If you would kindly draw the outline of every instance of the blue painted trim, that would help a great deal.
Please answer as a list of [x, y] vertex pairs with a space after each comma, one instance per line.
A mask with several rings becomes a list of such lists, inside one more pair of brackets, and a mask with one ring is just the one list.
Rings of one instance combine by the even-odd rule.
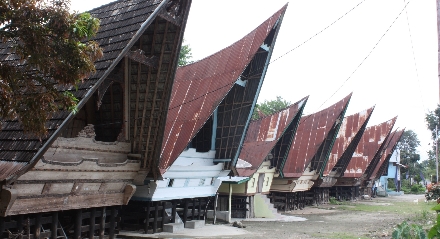
[[240, 78], [242, 77], [240, 76], [235, 83], [238, 85], [242, 86], [243, 87], [247, 86], [246, 85], [246, 81], [244, 81]]
[[213, 113], [212, 116], [213, 120], [212, 127], [212, 131], [211, 146], [211, 150], [215, 150], [216, 136], [217, 125], [218, 119], [218, 108], [216, 108]]

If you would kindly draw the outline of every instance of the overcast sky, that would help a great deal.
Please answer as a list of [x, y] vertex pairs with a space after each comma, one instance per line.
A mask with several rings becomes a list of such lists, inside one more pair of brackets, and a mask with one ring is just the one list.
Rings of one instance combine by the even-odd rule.
[[[425, 113], [435, 108], [439, 98], [438, 88], [436, 4], [434, 0], [411, 1], [404, 10], [407, 0], [296, 0], [289, 3], [271, 60], [279, 59], [270, 65], [258, 101], [271, 100], [278, 95], [292, 102], [296, 102], [306, 95], [310, 97], [305, 109], [306, 114], [314, 113], [338, 101], [351, 92], [353, 96], [348, 108], [347, 115], [353, 114], [376, 105], [369, 125], [379, 124], [398, 115], [396, 127], [411, 129], [417, 133], [421, 142], [420, 152], [422, 159], [427, 158], [428, 145], [431, 141], [424, 119]], [[193, 0], [185, 34], [186, 43], [192, 48], [193, 60], [199, 60], [228, 46], [252, 30], [288, 2], [281, 0]], [[98, 0], [90, 1], [72, 0], [72, 10], [85, 11], [112, 1]], [[356, 8], [324, 31], [298, 48], [296, 47], [323, 29], [357, 5]], [[352, 73], [367, 56], [402, 10], [402, 13], [374, 50], [353, 75]], [[283, 57], [278, 58], [294, 48], [295, 49]], [[411, 39], [413, 43], [414, 55], [412, 50]]]

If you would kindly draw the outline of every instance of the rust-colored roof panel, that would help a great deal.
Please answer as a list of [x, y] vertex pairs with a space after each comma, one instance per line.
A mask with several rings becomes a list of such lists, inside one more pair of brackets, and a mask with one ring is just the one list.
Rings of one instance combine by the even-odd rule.
[[363, 126], [366, 125], [373, 111], [374, 107], [368, 109], [358, 113], [345, 117], [339, 130], [337, 138], [335, 141], [332, 151], [327, 164], [323, 173], [323, 176], [328, 176], [331, 171], [341, 158], [342, 156]]
[[373, 179], [380, 177], [383, 174], [382, 170], [381, 170], [385, 163], [386, 169], [388, 163], [391, 156], [402, 136], [404, 132], [404, 130], [397, 131], [397, 130], [391, 134], [390, 135], [387, 140], [385, 150], [378, 164], [375, 168], [370, 177], [368, 178]]
[[237, 166], [237, 170], [240, 176], [251, 176], [258, 168], [274, 147], [281, 138], [286, 130], [293, 121], [296, 116], [302, 112], [308, 97], [307, 97], [291, 105], [285, 109], [273, 114], [251, 122], [248, 129], [243, 147], [239, 156], [239, 158], [251, 164], [251, 167], [241, 168]]
[[329, 107], [319, 112], [307, 116], [303, 116], [290, 150], [285, 164], [282, 170], [284, 177], [300, 177], [310, 163], [336, 122], [339, 116], [344, 113], [352, 94], [350, 94], [340, 101]]
[[377, 125], [369, 127], [365, 130], [364, 134], [355, 151], [351, 160], [347, 167], [343, 176], [345, 178], [360, 178], [363, 174], [369, 165], [372, 161], [378, 151], [385, 142], [393, 127], [397, 117]]
[[231, 89], [240, 75], [252, 59], [281, 15], [285, 12], [287, 5], [286, 5], [245, 37], [226, 48], [198, 62], [179, 68], [177, 71], [167, 118], [159, 167], [162, 173], [172, 164], [186, 147], [191, 140], [202, 127], [212, 114], [215, 109]]

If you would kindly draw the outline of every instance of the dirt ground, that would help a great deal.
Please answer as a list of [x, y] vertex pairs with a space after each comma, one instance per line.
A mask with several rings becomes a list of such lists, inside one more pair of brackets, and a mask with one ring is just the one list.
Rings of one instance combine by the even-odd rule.
[[[303, 217], [307, 219], [306, 221], [296, 222], [243, 222], [249, 234], [230, 237], [233, 238], [278, 238], [282, 239], [287, 238], [354, 238], [390, 238], [394, 227], [405, 219], [415, 216], [410, 213], [406, 214], [401, 212], [379, 211], [371, 212], [363, 211], [345, 210], [349, 207], [356, 207], [348, 205], [324, 205], [317, 207], [307, 207], [303, 210], [296, 210], [285, 214]], [[374, 198], [371, 200], [361, 200], [352, 204], [363, 204], [373, 206], [377, 208], [378, 206], [389, 207], [399, 202], [406, 202], [407, 206], [419, 207], [419, 205], [415, 205], [414, 199], [418, 199], [418, 204], [425, 204], [423, 195], [405, 195], [396, 197]], [[346, 208], [344, 211], [342, 207]]]
[[[429, 218], [435, 218], [435, 212], [428, 210], [437, 204], [434, 202], [424, 203], [424, 195], [403, 195], [405, 196], [385, 197], [381, 197], [338, 205], [331, 204], [311, 207], [307, 207], [303, 210], [299, 210], [283, 213], [283, 215], [304, 218], [307, 220], [301, 221], [243, 221], [242, 223], [247, 228], [238, 228], [234, 227], [230, 224], [214, 225], [211, 224], [199, 229], [186, 229], [182, 232], [174, 234], [167, 233], [127, 235], [131, 238], [229, 238], [235, 239], [242, 238], [252, 239], [256, 238], [291, 239], [296, 238], [300, 239], [325, 238], [344, 239], [391, 238], [391, 234], [396, 225], [407, 219], [412, 219], [412, 222], [422, 221], [426, 224], [431, 223]], [[420, 218], [421, 212], [425, 212], [425, 218]], [[417, 205], [413, 200], [418, 199]]]

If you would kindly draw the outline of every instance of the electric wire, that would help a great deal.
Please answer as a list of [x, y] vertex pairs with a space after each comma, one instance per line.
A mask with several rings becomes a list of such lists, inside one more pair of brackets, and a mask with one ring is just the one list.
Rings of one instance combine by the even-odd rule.
[[[421, 83], [419, 78], [418, 67], [415, 55], [414, 46], [412, 38], [412, 34], [411, 32], [409, 19], [407, 9], [405, 9], [406, 18], [407, 22], [408, 29], [410, 40], [412, 53], [414, 64], [415, 69], [416, 77], [418, 84], [421, 101], [422, 105], [426, 112], [428, 110], [425, 106], [424, 100], [421, 88]], [[407, 0], [404, 0], [404, 4], [406, 1]]]
[[404, 6], [397, 16], [389, 26], [386, 30], [373, 47], [360, 63], [351, 73], [347, 78], [342, 84], [339, 88], [337, 88], [335, 92], [318, 107], [318, 109], [319, 109], [339, 91], [352, 77], [357, 71], [364, 63], [369, 57], [376, 48], [381, 41], [386, 35], [392, 27], [394, 24], [402, 14], [405, 9], [410, 2], [409, 0]]
[[[322, 33], [329, 28], [342, 19], [350, 13], [355, 9], [359, 7], [360, 5], [366, 1], [367, 0], [363, 0], [357, 4], [334, 21], [310, 37], [306, 40], [290, 50], [281, 55], [280, 56], [261, 67], [249, 73], [247, 77], [249, 78], [254, 76], [256, 76], [251, 74], [262, 69], [282, 58], [286, 55], [292, 52], [311, 40]], [[218, 88], [214, 90], [206, 92], [198, 97], [194, 98], [190, 100], [177, 105], [173, 107], [168, 109], [168, 110], [172, 110], [186, 104], [190, 103], [216, 91], [229, 86], [229, 87], [234, 84], [236, 83], [234, 81], [233, 83], [229, 83]]]

